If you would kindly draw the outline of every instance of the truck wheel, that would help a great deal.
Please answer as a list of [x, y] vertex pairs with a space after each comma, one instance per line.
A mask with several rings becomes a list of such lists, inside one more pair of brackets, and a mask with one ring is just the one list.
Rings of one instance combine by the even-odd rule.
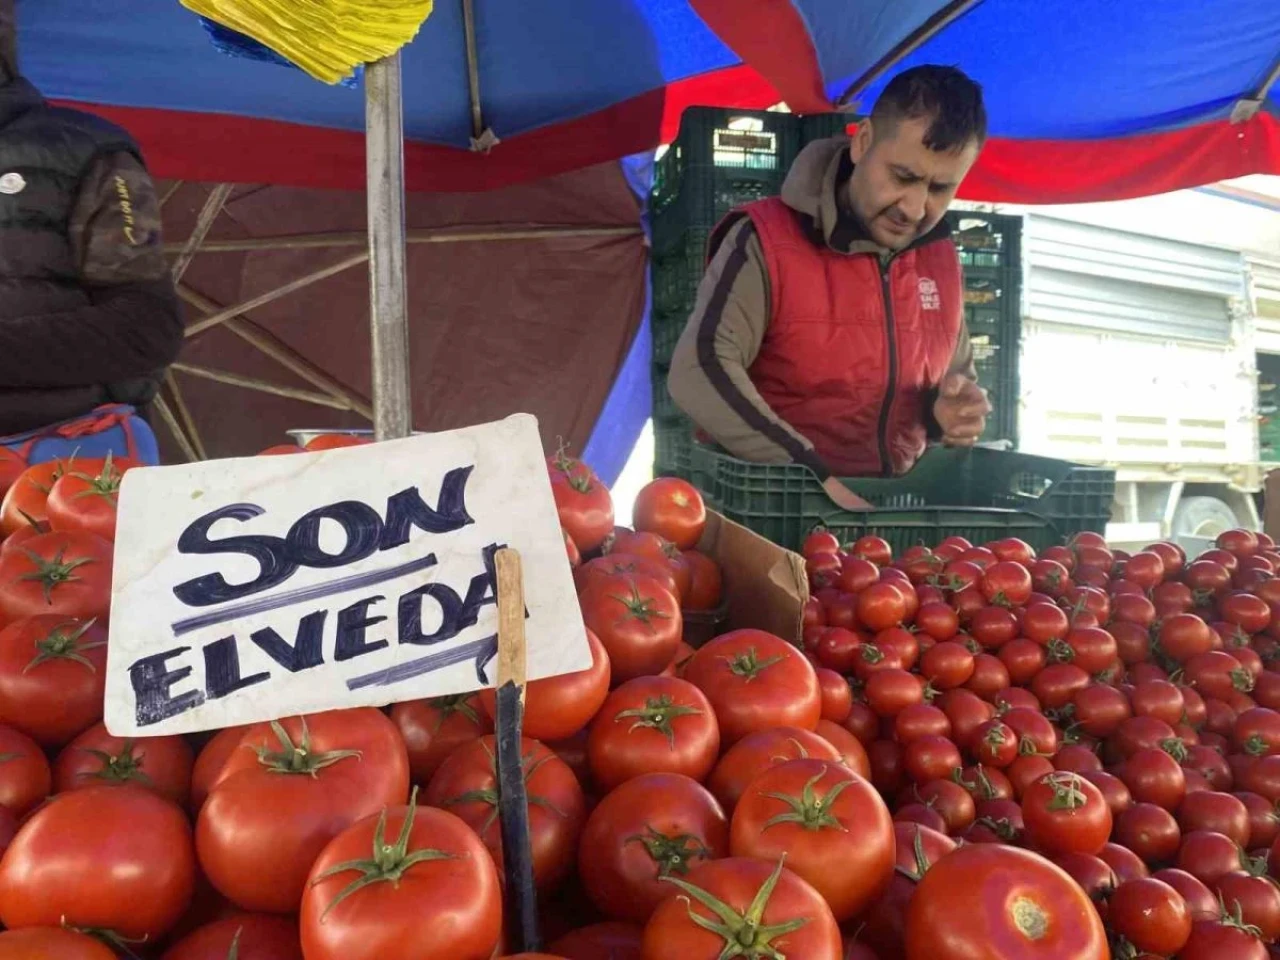
[[1208, 496], [1183, 497], [1175, 511], [1172, 526], [1173, 538], [1184, 536], [1214, 539], [1221, 533], [1240, 525], [1232, 509], [1222, 500]]

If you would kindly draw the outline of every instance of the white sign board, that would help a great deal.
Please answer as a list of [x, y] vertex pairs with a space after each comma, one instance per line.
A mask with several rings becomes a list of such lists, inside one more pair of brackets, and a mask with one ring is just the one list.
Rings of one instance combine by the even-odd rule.
[[503, 545], [519, 550], [524, 563], [529, 680], [586, 669], [592, 662], [534, 417], [519, 414], [497, 423], [367, 446], [302, 455], [240, 459], [132, 470], [126, 474], [120, 494], [105, 704], [105, 724], [115, 736], [175, 734], [343, 707], [369, 706], [480, 689], [495, 683], [497, 615], [493, 554]]

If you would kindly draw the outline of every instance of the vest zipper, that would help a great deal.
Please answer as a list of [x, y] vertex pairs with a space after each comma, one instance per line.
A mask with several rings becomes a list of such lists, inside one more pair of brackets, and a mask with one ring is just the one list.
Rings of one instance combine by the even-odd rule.
[[889, 476], [892, 470], [887, 440], [888, 426], [891, 408], [896, 391], [897, 369], [898, 363], [894, 313], [892, 304], [890, 274], [892, 261], [880, 261], [880, 269], [886, 326], [885, 330], [888, 353], [888, 368], [886, 389], [880, 412], [877, 435], [882, 475]]

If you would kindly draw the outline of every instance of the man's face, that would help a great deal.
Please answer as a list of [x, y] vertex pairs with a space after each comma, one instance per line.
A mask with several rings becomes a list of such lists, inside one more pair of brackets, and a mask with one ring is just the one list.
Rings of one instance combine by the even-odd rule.
[[928, 148], [923, 141], [931, 122], [929, 118], [903, 119], [894, 129], [877, 134], [869, 120], [861, 125], [853, 139], [851, 154], [856, 167], [849, 183], [850, 199], [855, 213], [878, 245], [893, 250], [901, 250], [937, 225], [950, 205], [961, 182], [976, 160], [980, 151], [977, 141], [972, 141], [959, 150], [938, 152]]

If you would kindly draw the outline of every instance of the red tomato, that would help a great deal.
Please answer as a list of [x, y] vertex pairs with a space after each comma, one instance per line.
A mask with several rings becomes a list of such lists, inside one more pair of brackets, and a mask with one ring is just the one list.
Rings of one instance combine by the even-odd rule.
[[685, 480], [668, 477], [654, 480], [644, 487], [637, 496], [633, 514], [635, 531], [655, 533], [684, 550], [693, 549], [701, 538], [706, 522], [705, 504], [699, 491]]
[[195, 884], [196, 866], [189, 823], [179, 807], [147, 790], [128, 786], [87, 788], [58, 796], [34, 814], [21, 828], [0, 862], [0, 920], [9, 928], [62, 925], [109, 930], [122, 937], [157, 939], [173, 928], [189, 904]]
[[684, 676], [706, 694], [719, 719], [722, 741], [730, 745], [750, 733], [776, 726], [797, 726], [812, 731], [821, 715], [821, 693], [814, 668], [794, 646], [772, 634], [757, 630], [738, 630], [718, 637], [700, 649], [689, 662]]
[[963, 955], [1024, 960], [1105, 960], [1111, 956], [1102, 923], [1087, 895], [1063, 870], [1033, 853], [1010, 847], [988, 843], [963, 846], [935, 863], [918, 885], [906, 912], [906, 955], [913, 960]]
[[399, 703], [392, 706], [391, 718], [406, 743], [412, 781], [418, 784], [426, 784], [449, 755], [460, 746], [493, 732], [493, 723], [482, 705], [478, 694], [463, 694]]
[[838, 750], [816, 733], [796, 728], [777, 727], [750, 735], [732, 746], [719, 761], [707, 782], [708, 787], [726, 810], [731, 812], [750, 783], [773, 766], [797, 759], [816, 759], [839, 762], [841, 758]]
[[773, 862], [785, 857], [790, 870], [809, 882], [823, 897], [838, 922], [854, 918], [883, 893], [893, 873], [895, 861], [894, 825], [885, 803], [867, 781], [838, 764], [802, 758], [773, 767], [752, 782], [734, 809], [730, 835], [731, 855]]
[[734, 954], [728, 952], [747, 938], [761, 958], [768, 956], [765, 950], [771, 946], [777, 955], [815, 960], [841, 960], [843, 948], [838, 925], [818, 891], [778, 862], [775, 866], [758, 860], [737, 857], [707, 862], [694, 869], [687, 878], [667, 878], [673, 888], [644, 928], [642, 960], [714, 960]]
[[1002, 607], [992, 606], [983, 606], [975, 611], [970, 621], [968, 629], [975, 640], [985, 649], [997, 650], [1017, 636], [1019, 626], [1018, 619], [1014, 613]]
[[45, 926], [0, 932], [0, 955], [9, 960], [116, 960], [117, 955], [101, 942], [88, 935], [55, 926]]
[[924, 686], [919, 677], [895, 666], [873, 672], [866, 680], [863, 689], [863, 694], [868, 705], [878, 716], [888, 718], [896, 717], [905, 709], [923, 702], [924, 694]]
[[642, 927], [620, 922], [604, 922], [573, 930], [553, 942], [548, 949], [556, 951], [552, 956], [566, 960], [641, 960]]
[[1089, 736], [1103, 738], [1111, 736], [1125, 720], [1131, 717], [1130, 702], [1121, 691], [1103, 684], [1093, 683], [1074, 693], [1072, 701], [1075, 720], [1081, 732]]
[[495, 950], [502, 932], [502, 890], [493, 859], [467, 824], [444, 810], [412, 806], [387, 809], [347, 827], [327, 844], [313, 865], [302, 898], [299, 922], [303, 951], [308, 960], [381, 960], [403, 951], [405, 944], [430, 944], [432, 956], [485, 958]]
[[48, 796], [52, 783], [52, 775], [49, 764], [39, 746], [26, 735], [11, 727], [0, 725], [0, 805], [7, 808], [19, 817], [23, 817]]
[[900, 625], [907, 615], [907, 603], [904, 593], [905, 589], [888, 582], [880, 582], [869, 587], [857, 597], [857, 613], [859, 621], [870, 630], [877, 631]]
[[258, 914], [243, 914], [215, 921], [198, 929], [175, 944], [162, 956], [161, 960], [223, 960], [232, 955], [233, 944], [238, 960], [303, 960], [297, 922], [289, 918]]
[[118, 492], [123, 473], [140, 464], [127, 458], [114, 459], [110, 457], [100, 460], [82, 460], [53, 483], [46, 502], [46, 513], [51, 530], [57, 531], [90, 533], [109, 541], [115, 540]]
[[55, 747], [63, 745], [102, 718], [106, 667], [106, 630], [96, 623], [45, 615], [16, 621], [0, 632], [0, 722], [11, 724], [44, 746]]
[[152, 790], [182, 806], [188, 804], [194, 760], [191, 748], [183, 737], [119, 738], [110, 735], [102, 723], [98, 723], [74, 739], [59, 755], [53, 767], [55, 793], [61, 793], [96, 785], [120, 785], [129, 783]]
[[294, 444], [280, 444], [268, 447], [258, 452], [255, 456], [276, 456], [300, 454], [308, 451]]
[[722, 572], [719, 564], [704, 554], [694, 550], [687, 550], [683, 555], [691, 576], [690, 588], [684, 599], [684, 608], [691, 611], [707, 611], [716, 610], [722, 605]]
[[1273, 944], [1280, 935], [1280, 889], [1271, 877], [1240, 872], [1229, 874], [1219, 880], [1216, 886], [1217, 893], [1231, 914], [1240, 918], [1245, 924], [1258, 928], [1264, 941]]
[[729, 855], [729, 823], [721, 806], [708, 790], [684, 775], [651, 772], [632, 779], [607, 794], [589, 817], [578, 849], [579, 874], [587, 895], [607, 917], [644, 924], [671, 888], [661, 877], [685, 877], [700, 863]]
[[1115, 819], [1114, 841], [1128, 848], [1149, 864], [1169, 861], [1177, 854], [1181, 841], [1181, 832], [1172, 814], [1160, 807], [1147, 803], [1137, 803]]
[[887, 567], [892, 561], [892, 549], [889, 543], [880, 537], [872, 536], [864, 536], [854, 543], [850, 551], [853, 555], [873, 563], [879, 567]]
[[981, 589], [988, 602], [997, 605], [1011, 607], [1023, 606], [1028, 601], [1033, 590], [1033, 580], [1030, 571], [1019, 562], [1001, 561], [987, 568], [982, 578]]
[[807, 536], [801, 548], [802, 555], [807, 558], [817, 553], [838, 553], [841, 548], [840, 540], [829, 531], [819, 528]]
[[[522, 738], [521, 750], [527, 791], [534, 878], [539, 890], [546, 892], [555, 888], [572, 870], [576, 847], [585, 819], [585, 799], [580, 785], [569, 767], [558, 756], [539, 742]], [[488, 736], [464, 745], [445, 760], [427, 787], [426, 802], [456, 814], [478, 833], [501, 870], [503, 849], [498, 807], [495, 737]]]
[[1039, 780], [1025, 791], [1022, 798], [1022, 811], [1027, 838], [1036, 849], [1049, 857], [1067, 853], [1098, 854], [1109, 840], [1112, 828], [1112, 814], [1100, 791], [1093, 783], [1074, 773], [1058, 771]]
[[1227, 837], [1221, 834], [1203, 831], [1198, 831], [1184, 835], [1176, 863], [1177, 867], [1193, 875], [1213, 889], [1224, 876], [1241, 870], [1243, 852]]
[[248, 728], [243, 725], [220, 730], [202, 746], [193, 766], [191, 781], [190, 809], [197, 813], [207, 797], [212, 784], [220, 778], [223, 767], [237, 747]]
[[703, 692], [686, 680], [662, 677], [642, 677], [625, 683], [610, 695], [591, 723], [587, 747], [588, 759], [595, 781], [606, 791], [645, 773], [658, 772], [681, 774], [697, 781], [703, 780], [712, 770], [719, 752], [721, 737], [715, 711]]
[[658, 559], [623, 553], [613, 553], [590, 560], [574, 571], [575, 588], [581, 597], [603, 580], [621, 575], [647, 577], [656, 581], [671, 594], [679, 599], [680, 585], [674, 568], [667, 558]]
[[1135, 801], [1142, 803], [1153, 803], [1170, 811], [1176, 810], [1186, 796], [1186, 784], [1184, 772], [1177, 761], [1162, 749], [1146, 748], [1132, 754], [1119, 769], [1118, 774], [1128, 787]]
[[944, 690], [964, 685], [974, 673], [974, 655], [961, 644], [951, 641], [945, 641], [937, 644], [925, 653], [921, 659], [921, 672], [935, 688]]
[[305, 448], [307, 452], [315, 452], [356, 447], [372, 444], [374, 441], [369, 437], [352, 434], [336, 433], [330, 433], [317, 436], [306, 443]]
[[112, 560], [112, 544], [92, 534], [77, 532], [53, 532], [33, 537], [25, 542], [22, 548], [0, 559], [0, 622], [7, 624], [19, 619], [45, 614], [81, 619], [106, 619], [110, 603]]
[[1193, 925], [1192, 934], [1178, 956], [1178, 960], [1221, 960], [1226, 957], [1232, 960], [1267, 960], [1268, 952], [1265, 945], [1249, 928], [1230, 920], [1200, 920]]
[[50, 491], [56, 482], [67, 472], [80, 469], [87, 460], [72, 458], [56, 459], [31, 466], [25, 469], [9, 487], [0, 506], [0, 534], [7, 537], [35, 523], [47, 529], [47, 502]]
[[843, 727], [825, 719], [820, 720], [815, 732], [835, 748], [840, 756], [840, 761], [853, 772], [867, 779], [871, 777], [869, 757], [861, 742], [851, 733]]
[[614, 531], [614, 508], [609, 491], [589, 467], [561, 452], [548, 460], [552, 490], [562, 528], [567, 531], [580, 550], [585, 553], [593, 552], [601, 546]]
[[847, 681], [838, 673], [826, 668], [818, 668], [816, 673], [821, 693], [822, 711], [822, 718], [838, 724], [845, 721], [852, 709], [852, 691]]
[[682, 636], [682, 618], [678, 599], [659, 582], [649, 577], [621, 575], [596, 581], [580, 596], [586, 628], [598, 637], [608, 654], [615, 684], [643, 676], [658, 675], [672, 660]]
[[[588, 629], [586, 634], [592, 657], [592, 665], [583, 671], [531, 681], [526, 685], [523, 721], [523, 734], [531, 739], [554, 741], [568, 739], [586, 727], [608, 697], [611, 673], [609, 658], [600, 640]], [[479, 698], [485, 712], [492, 721], [496, 717], [496, 690], [491, 687], [479, 691]]]
[[1201, 881], [1182, 870], [1167, 868], [1152, 873], [1153, 878], [1162, 881], [1174, 889], [1183, 897], [1193, 921], [1218, 918], [1220, 914], [1220, 907], [1215, 896]]
[[921, 702], [910, 706], [898, 713], [893, 722], [893, 734], [895, 739], [904, 746], [918, 739], [928, 736], [943, 738], [950, 738], [952, 731], [951, 722], [944, 711], [932, 705]]
[[395, 725], [381, 712], [371, 707], [326, 712], [250, 726], [224, 765], [197, 817], [196, 842], [202, 868], [217, 890], [243, 909], [284, 914], [298, 909], [310, 867], [326, 844], [346, 827], [389, 806], [403, 805], [410, 791], [407, 751]]
[[1137, 950], [1163, 955], [1174, 955], [1185, 945], [1191, 934], [1193, 920], [1185, 901], [1179, 893], [1163, 881], [1152, 878], [1141, 878], [1121, 884], [1111, 893], [1108, 903], [1108, 922], [1112, 929]]
[[944, 779], [962, 766], [962, 759], [959, 750], [951, 740], [944, 737], [926, 735], [916, 738], [903, 746], [903, 768], [908, 777], [916, 784], [923, 784], [933, 780]]

